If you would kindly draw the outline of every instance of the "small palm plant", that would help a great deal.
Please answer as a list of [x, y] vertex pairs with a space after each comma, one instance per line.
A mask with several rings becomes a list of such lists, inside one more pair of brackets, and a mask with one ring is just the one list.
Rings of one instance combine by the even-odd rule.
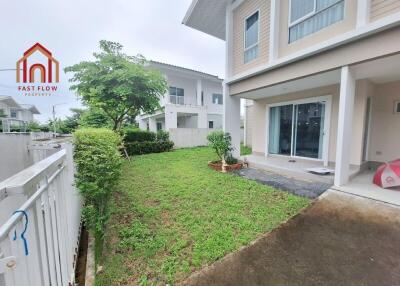
[[207, 136], [207, 140], [209, 141], [209, 145], [215, 152], [222, 163], [222, 171], [225, 171], [225, 167], [228, 165], [235, 164], [238, 162], [236, 158], [233, 157], [231, 152], [234, 150], [231, 143], [231, 137], [229, 133], [225, 133], [222, 131], [214, 131]]

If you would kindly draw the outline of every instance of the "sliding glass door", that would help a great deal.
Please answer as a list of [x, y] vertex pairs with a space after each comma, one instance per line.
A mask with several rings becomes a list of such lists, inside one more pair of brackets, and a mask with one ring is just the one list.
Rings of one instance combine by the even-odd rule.
[[269, 143], [268, 148], [269, 154], [275, 154], [320, 159], [324, 158], [323, 157], [326, 101], [320, 101], [316, 102], [292, 104], [270, 107], [269, 118]]

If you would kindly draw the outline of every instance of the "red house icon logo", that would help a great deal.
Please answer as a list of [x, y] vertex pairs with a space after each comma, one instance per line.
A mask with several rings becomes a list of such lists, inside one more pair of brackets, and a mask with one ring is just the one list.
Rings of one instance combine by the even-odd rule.
[[[22, 66], [22, 83], [34, 83], [36, 79], [35, 78], [35, 71], [38, 70], [40, 71], [40, 83], [46, 83], [59, 82], [59, 62], [53, 57], [51, 52], [44, 47], [40, 43], [36, 43], [24, 53], [22, 58], [17, 61], [16, 66], [16, 79], [19, 84], [21, 81], [21, 64]], [[37, 51], [39, 52], [47, 58], [47, 67], [40, 63], [28, 63], [29, 57]]]

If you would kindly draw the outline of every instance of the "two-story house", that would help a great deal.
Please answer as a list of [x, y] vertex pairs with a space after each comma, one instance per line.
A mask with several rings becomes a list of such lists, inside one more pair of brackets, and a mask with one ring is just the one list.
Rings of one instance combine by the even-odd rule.
[[22, 131], [26, 129], [27, 124], [34, 121], [33, 115], [40, 114], [39, 110], [33, 105], [25, 104], [20, 104], [15, 101], [11, 96], [0, 96], [0, 120], [2, 132], [9, 132], [15, 127]]
[[168, 131], [179, 128], [194, 129], [222, 129], [223, 107], [222, 80], [216, 76], [185, 68], [153, 61], [149, 63], [149, 68], [159, 70], [165, 77], [169, 87], [167, 92], [160, 100], [160, 104], [161, 108], [152, 114], [141, 114], [137, 119], [140, 129], [153, 131], [164, 130]]
[[[333, 181], [336, 186], [346, 185], [355, 175], [380, 163], [400, 158], [400, 0], [392, 0], [194, 0], [183, 21], [185, 25], [226, 41], [226, 79], [224, 83], [224, 129], [231, 133], [237, 156], [240, 149], [240, 99], [252, 100], [250, 105], [246, 107], [253, 151], [249, 159], [262, 165], [291, 170], [296, 168], [305, 173], [305, 166], [318, 166], [331, 168], [335, 174]], [[370, 184], [372, 173], [365, 177]]]

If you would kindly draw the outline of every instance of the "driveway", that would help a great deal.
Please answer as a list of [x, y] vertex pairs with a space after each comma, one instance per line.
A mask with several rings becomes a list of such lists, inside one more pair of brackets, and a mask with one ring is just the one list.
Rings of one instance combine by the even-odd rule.
[[311, 206], [298, 215], [252, 244], [228, 256], [188, 278], [183, 285], [241, 285], [335, 285], [400, 285], [400, 209], [390, 205], [359, 197], [329, 190], [324, 194]]

